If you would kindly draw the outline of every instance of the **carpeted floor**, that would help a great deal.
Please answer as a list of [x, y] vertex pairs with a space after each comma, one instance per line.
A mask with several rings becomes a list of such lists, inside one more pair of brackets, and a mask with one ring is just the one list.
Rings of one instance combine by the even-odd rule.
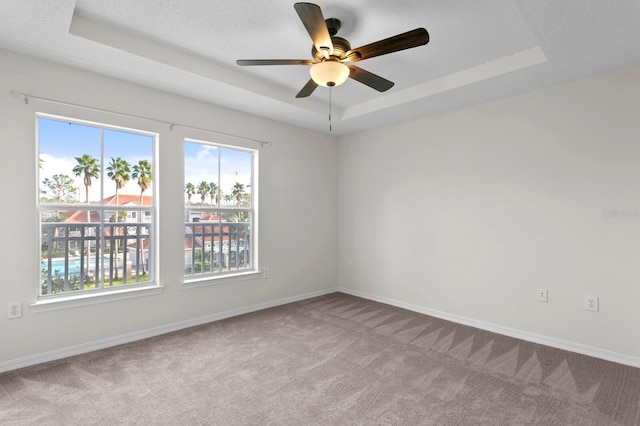
[[625, 366], [514, 339], [339, 293], [329, 295], [208, 324], [146, 340], [0, 375], [0, 425], [109, 425], [128, 424], [151, 425], [331, 425], [577, 425], [640, 424], [640, 369]]

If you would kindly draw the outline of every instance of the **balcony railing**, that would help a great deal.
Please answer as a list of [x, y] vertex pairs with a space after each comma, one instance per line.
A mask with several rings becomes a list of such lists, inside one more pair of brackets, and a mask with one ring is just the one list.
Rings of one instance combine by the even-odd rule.
[[42, 272], [41, 295], [93, 289], [145, 282], [151, 280], [148, 273], [151, 269], [149, 252], [151, 223], [79, 223], [43, 222], [41, 226], [42, 238], [42, 251], [41, 266]]
[[251, 241], [250, 222], [244, 222], [196, 221], [198, 222], [185, 222], [185, 269], [184, 273], [186, 277], [196, 277], [205, 275], [220, 274], [242, 270], [251, 269]]
[[[146, 222], [88, 223], [45, 222], [41, 224], [42, 240], [41, 267], [42, 271], [41, 294], [46, 295], [82, 290], [88, 290], [147, 282], [151, 280], [149, 271], [153, 270], [149, 253], [151, 238], [150, 232], [151, 224]], [[184, 254], [185, 258], [184, 273], [185, 277], [195, 277], [231, 273], [252, 268], [251, 261], [251, 231], [249, 222], [233, 222], [201, 221], [197, 222], [185, 222]]]

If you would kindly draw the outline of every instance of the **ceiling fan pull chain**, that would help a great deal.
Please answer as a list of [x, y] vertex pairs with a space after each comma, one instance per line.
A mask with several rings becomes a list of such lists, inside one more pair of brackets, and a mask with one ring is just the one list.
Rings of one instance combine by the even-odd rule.
[[332, 130], [332, 119], [331, 115], [332, 109], [332, 88], [333, 87], [329, 86], [329, 127], [330, 133]]

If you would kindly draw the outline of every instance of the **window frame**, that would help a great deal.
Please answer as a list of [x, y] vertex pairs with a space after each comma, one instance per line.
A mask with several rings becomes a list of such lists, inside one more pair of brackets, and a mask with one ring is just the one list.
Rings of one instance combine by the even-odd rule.
[[[259, 149], [252, 147], [214, 140], [219, 138], [208, 138], [204, 139], [186, 136], [182, 139], [183, 153], [183, 165], [186, 161], [185, 147], [187, 143], [198, 144], [215, 148], [233, 150], [251, 154], [251, 174], [249, 184], [251, 188], [250, 202], [248, 206], [234, 207], [225, 207], [218, 205], [202, 206], [190, 206], [185, 202], [183, 208], [183, 218], [186, 237], [187, 218], [191, 217], [188, 212], [205, 211], [203, 212], [215, 211], [220, 213], [247, 212], [250, 218], [249, 224], [250, 268], [237, 269], [230, 271], [222, 271], [197, 274], [193, 273], [189, 275], [183, 272], [183, 288], [194, 288], [242, 280], [258, 278], [262, 275], [259, 265], [259, 229], [258, 225], [259, 195], [259, 176], [258, 172], [259, 156]], [[186, 169], [183, 174], [182, 197], [184, 199], [184, 193], [187, 182]], [[216, 181], [219, 185], [221, 171], [219, 161], [217, 167], [218, 177]], [[222, 229], [225, 222], [218, 220], [218, 226]], [[186, 256], [183, 262], [186, 267]], [[182, 250], [186, 250], [183, 245]], [[212, 241], [209, 245], [216, 242]]]
[[[100, 212], [100, 221], [94, 223], [100, 231], [99, 236], [102, 254], [106, 246], [105, 241], [109, 238], [104, 231], [110, 222], [107, 214], [115, 211], [126, 211], [128, 216], [133, 212], [144, 212], [144, 219], [149, 219], [148, 232], [148, 260], [147, 280], [129, 284], [109, 287], [107, 279], [101, 276], [101, 287], [88, 290], [67, 291], [47, 294], [42, 294], [42, 277], [39, 273], [36, 301], [31, 306], [33, 312], [40, 312], [107, 301], [131, 298], [160, 293], [163, 289], [159, 284], [158, 270], [159, 248], [158, 193], [158, 148], [160, 137], [158, 132], [140, 129], [142, 123], [136, 123], [136, 127], [105, 123], [102, 116], [100, 121], [76, 118], [81, 115], [77, 112], [67, 115], [63, 115], [37, 111], [35, 115], [35, 139], [36, 169], [35, 208], [37, 212], [37, 229], [36, 264], [40, 270], [42, 263], [43, 226], [42, 213], [51, 210], [76, 210], [84, 212]], [[99, 204], [94, 205], [86, 202], [74, 203], [61, 203], [43, 202], [40, 195], [42, 179], [39, 170], [41, 154], [40, 139], [40, 119], [63, 122], [100, 129], [100, 176], [96, 181], [100, 186], [100, 195]], [[104, 149], [104, 134], [105, 130], [151, 137], [151, 172], [153, 177], [151, 181], [152, 204], [148, 206], [130, 206], [124, 205], [116, 206], [104, 204], [106, 167]], [[66, 258], [68, 258], [70, 248], [66, 247]], [[128, 222], [134, 226], [137, 222]]]

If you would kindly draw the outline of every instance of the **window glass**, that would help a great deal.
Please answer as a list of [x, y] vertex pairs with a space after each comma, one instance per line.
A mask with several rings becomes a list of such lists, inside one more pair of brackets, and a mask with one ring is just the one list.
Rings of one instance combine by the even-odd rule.
[[185, 279], [190, 279], [211, 276], [230, 275], [255, 269], [254, 223], [255, 219], [254, 190], [254, 171], [255, 151], [200, 141], [186, 140], [184, 145], [185, 159], [185, 170], [184, 201], [185, 205], [184, 271]]
[[155, 200], [153, 194], [154, 167], [153, 163], [156, 135], [140, 131], [126, 130], [93, 123], [87, 123], [59, 117], [39, 116], [37, 121], [39, 165], [38, 175], [40, 244], [41, 296], [113, 289], [131, 285], [149, 284], [152, 280]]

